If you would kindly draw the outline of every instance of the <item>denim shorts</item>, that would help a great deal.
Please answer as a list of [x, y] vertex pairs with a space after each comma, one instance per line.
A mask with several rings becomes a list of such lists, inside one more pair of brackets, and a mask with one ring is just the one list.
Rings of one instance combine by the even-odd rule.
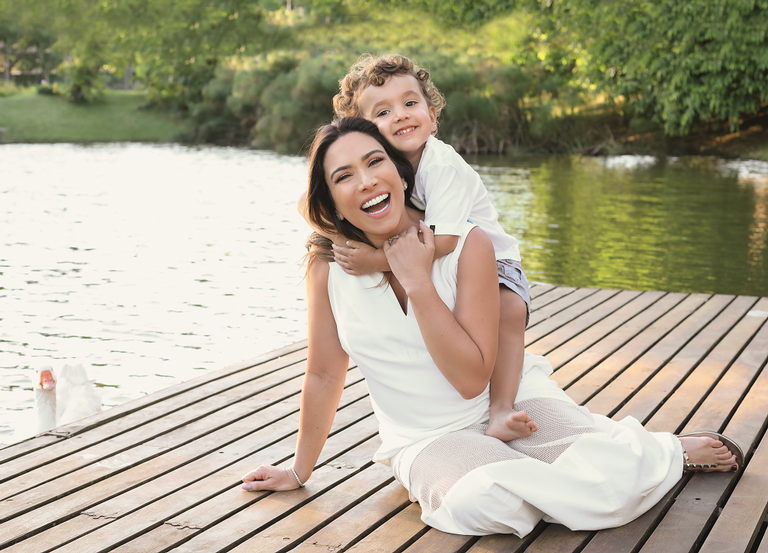
[[531, 303], [529, 291], [529, 282], [523, 270], [520, 262], [513, 260], [503, 259], [497, 261], [497, 268], [499, 284], [503, 285], [519, 295], [524, 301], [527, 307], [526, 322], [526, 327], [530, 318]]

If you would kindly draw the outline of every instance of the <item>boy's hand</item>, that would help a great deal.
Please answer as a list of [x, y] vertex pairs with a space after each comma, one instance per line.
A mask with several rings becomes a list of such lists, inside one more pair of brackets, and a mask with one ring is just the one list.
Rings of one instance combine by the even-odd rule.
[[333, 250], [336, 263], [348, 274], [356, 276], [360, 276], [389, 270], [386, 262], [386, 258], [381, 251], [364, 243], [350, 240], [344, 245], [333, 244]]

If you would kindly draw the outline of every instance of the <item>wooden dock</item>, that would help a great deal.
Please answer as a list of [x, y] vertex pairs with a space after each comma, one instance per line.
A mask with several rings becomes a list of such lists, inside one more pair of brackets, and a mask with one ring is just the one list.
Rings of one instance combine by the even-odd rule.
[[172, 387], [0, 450], [0, 549], [12, 553], [168, 552], [406, 552], [461, 553], [522, 552], [641, 552], [767, 553], [768, 457], [765, 434], [768, 417], [768, 298], [537, 286], [533, 288], [534, 309], [527, 335], [527, 350], [549, 357], [556, 369], [555, 378], [572, 398], [594, 411], [619, 419], [632, 414], [653, 431], [721, 430], [736, 439], [746, 451], [747, 463], [736, 473], [686, 475], [661, 503], [628, 526], [597, 532], [571, 532], [559, 525], [540, 524], [525, 540], [510, 536], [470, 537], [444, 534], [421, 523], [419, 504], [411, 504], [404, 489], [392, 477], [389, 469], [369, 461], [378, 444], [376, 423], [359, 370], [351, 366], [334, 427], [311, 480], [304, 489], [286, 493], [251, 493], [240, 490], [241, 475], [262, 463], [286, 466], [292, 462], [298, 421], [299, 396], [306, 356], [306, 343], [299, 343]]

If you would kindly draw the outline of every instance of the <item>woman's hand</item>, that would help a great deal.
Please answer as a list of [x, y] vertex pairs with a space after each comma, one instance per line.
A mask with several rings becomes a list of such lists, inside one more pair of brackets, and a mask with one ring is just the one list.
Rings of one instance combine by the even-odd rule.
[[[384, 242], [383, 249], [393, 273], [410, 297], [412, 292], [425, 284], [431, 283], [430, 273], [434, 255], [434, 233], [424, 222], [419, 221], [420, 231], [413, 227], [407, 230], [405, 234], [399, 236], [390, 243]], [[419, 238], [420, 233], [423, 237], [423, 243]]]
[[249, 491], [260, 491], [264, 490], [279, 491], [290, 491], [300, 487], [290, 468], [281, 468], [268, 465], [262, 465], [255, 470], [250, 472], [243, 476], [242, 481], [244, 482], [242, 489]]

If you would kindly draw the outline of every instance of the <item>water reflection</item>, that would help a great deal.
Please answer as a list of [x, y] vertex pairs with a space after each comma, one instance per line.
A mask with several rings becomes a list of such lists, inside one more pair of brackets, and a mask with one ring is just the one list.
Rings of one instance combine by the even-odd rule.
[[[35, 366], [82, 362], [103, 391], [104, 405], [108, 407], [306, 337], [304, 289], [299, 261], [308, 229], [295, 211], [295, 201], [307, 179], [304, 159], [236, 149], [133, 145], [83, 147], [67, 145], [7, 145], [0, 147], [0, 232], [0, 297], [4, 302], [0, 333], [0, 445], [10, 442], [15, 417], [32, 417], [33, 398], [29, 379]], [[645, 157], [582, 158], [565, 156], [516, 160], [474, 159], [507, 229], [521, 240], [524, 265], [531, 280], [573, 286], [768, 295], [766, 243], [768, 208], [768, 164], [700, 158], [660, 159]]]
[[648, 156], [620, 156], [609, 158], [593, 158], [562, 156], [528, 160], [505, 172], [480, 167], [505, 227], [522, 239], [524, 265], [530, 277], [535, 281], [591, 287], [768, 295], [767, 262], [765, 254], [768, 162], [728, 162], [712, 158], [677, 158], [661, 160]]

